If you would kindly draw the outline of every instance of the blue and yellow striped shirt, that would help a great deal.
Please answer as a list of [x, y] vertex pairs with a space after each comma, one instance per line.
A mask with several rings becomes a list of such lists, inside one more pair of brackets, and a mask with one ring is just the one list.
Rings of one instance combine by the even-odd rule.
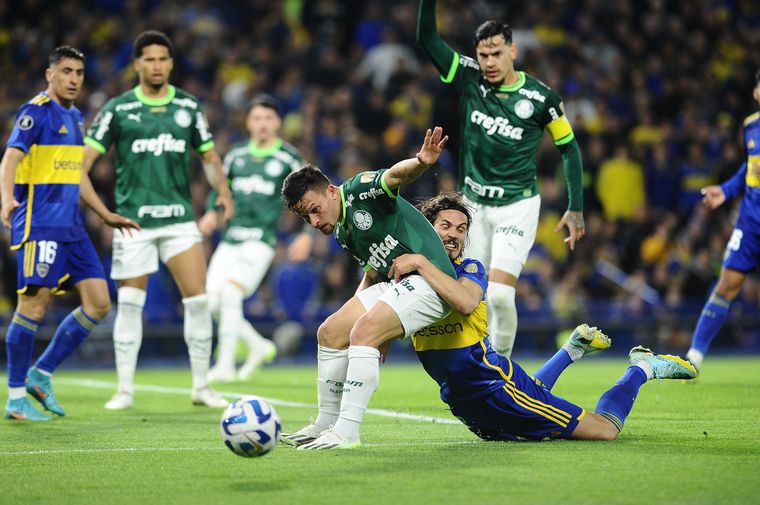
[[488, 283], [485, 268], [478, 260], [469, 258], [455, 260], [453, 264], [457, 278], [466, 277], [480, 285], [483, 289], [484, 297], [477, 308], [469, 316], [453, 311], [444, 319], [413, 334], [411, 338], [419, 359], [427, 373], [440, 385], [441, 399], [446, 403], [467, 400], [481, 396], [500, 388], [505, 384], [505, 380], [499, 370], [488, 363], [499, 363], [499, 357], [491, 347], [487, 337], [487, 324], [485, 295]]
[[21, 206], [12, 215], [11, 250], [17, 250], [27, 241], [41, 239], [63, 241], [75, 241], [87, 237], [79, 205], [84, 146], [82, 132], [84, 124], [82, 113], [75, 107], [65, 108], [43, 92], [39, 94], [20, 108], [7, 147], [21, 149], [26, 155], [16, 169], [14, 196]]

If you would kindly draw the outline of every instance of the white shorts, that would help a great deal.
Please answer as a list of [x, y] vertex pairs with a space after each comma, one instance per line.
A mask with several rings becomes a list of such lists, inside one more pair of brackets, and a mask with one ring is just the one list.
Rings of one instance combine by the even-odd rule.
[[405, 278], [400, 283], [390, 282], [384, 282], [376, 284], [356, 294], [364, 307], [368, 311], [379, 301], [383, 301], [391, 307], [399, 318], [404, 329], [404, 338], [408, 337], [417, 331], [446, 317], [451, 311], [450, 307], [432, 288], [420, 275], [413, 274]]
[[466, 250], [466, 256], [478, 259], [488, 268], [495, 268], [519, 277], [536, 237], [541, 202], [539, 194], [504, 206], [489, 206], [467, 201], [468, 205], [474, 209], [472, 224], [469, 231], [469, 240]]
[[273, 260], [276, 251], [269, 244], [259, 241], [248, 241], [239, 243], [220, 242], [211, 258], [207, 275], [206, 289], [209, 295], [219, 295], [225, 283], [230, 280], [243, 287], [246, 298], [256, 291], [267, 272]]
[[116, 280], [127, 279], [138, 277], [156, 272], [159, 266], [159, 257], [161, 262], [165, 263], [173, 257], [187, 250], [194, 245], [203, 241], [195, 221], [154, 228], [143, 229], [139, 231], [132, 230], [131, 235], [114, 229], [113, 240], [113, 261], [111, 271], [111, 278]]

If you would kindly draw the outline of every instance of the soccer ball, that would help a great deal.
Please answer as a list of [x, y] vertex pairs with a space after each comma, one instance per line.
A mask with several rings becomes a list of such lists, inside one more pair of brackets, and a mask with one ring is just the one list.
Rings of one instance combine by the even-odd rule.
[[251, 395], [246, 395], [229, 405], [223, 413], [220, 424], [222, 438], [226, 446], [235, 454], [245, 457], [258, 457], [266, 454], [277, 446], [281, 432], [281, 421], [275, 410], [268, 401], [257, 396]]

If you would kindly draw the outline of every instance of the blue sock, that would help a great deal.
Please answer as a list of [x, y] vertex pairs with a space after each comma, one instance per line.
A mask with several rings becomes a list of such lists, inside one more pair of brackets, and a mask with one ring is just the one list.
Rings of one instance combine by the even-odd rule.
[[37, 361], [35, 367], [45, 372], [52, 373], [85, 339], [98, 322], [86, 314], [81, 306], [75, 309], [68, 315], [58, 327], [51, 342]]
[[33, 347], [34, 337], [38, 329], [40, 322], [15, 312], [6, 334], [6, 342], [8, 377], [8, 386], [12, 388], [24, 387], [27, 374], [33, 351]]
[[569, 365], [573, 363], [568, 353], [564, 349], [560, 349], [534, 374], [534, 379], [538, 384], [551, 391], [559, 376]]
[[691, 347], [699, 351], [704, 355], [707, 351], [711, 343], [722, 327], [728, 315], [730, 305], [730, 301], [718, 295], [713, 293], [708, 300], [703, 309], [693, 334]]
[[630, 366], [614, 386], [613, 386], [600, 397], [595, 409], [595, 413], [602, 415], [609, 420], [616, 426], [618, 430], [622, 430], [623, 425], [633, 406], [640, 388], [648, 380], [646, 373], [643, 369], [637, 366]]

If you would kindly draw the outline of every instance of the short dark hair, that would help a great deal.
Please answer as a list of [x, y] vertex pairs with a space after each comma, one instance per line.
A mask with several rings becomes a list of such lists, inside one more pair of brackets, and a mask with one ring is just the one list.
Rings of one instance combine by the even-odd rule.
[[329, 178], [317, 167], [311, 164], [306, 164], [300, 170], [290, 173], [284, 180], [282, 191], [282, 198], [283, 204], [292, 210], [309, 190], [316, 189], [323, 189], [331, 184]]
[[84, 54], [80, 50], [68, 45], [63, 45], [55, 48], [49, 55], [49, 66], [52, 67], [58, 64], [62, 60], [67, 58], [79, 60], [84, 64], [86, 60]]
[[422, 201], [417, 205], [420, 211], [431, 224], [434, 224], [440, 212], [446, 210], [456, 210], [462, 212], [467, 218], [468, 231], [471, 225], [472, 217], [471, 210], [464, 199], [462, 193], [453, 191], [441, 193], [435, 196]]
[[511, 45], [513, 40], [512, 35], [512, 30], [508, 24], [493, 20], [489, 20], [480, 25], [475, 32], [474, 41], [474, 46], [476, 46], [483, 40], [491, 38], [500, 34], [504, 36], [505, 41], [507, 45]]
[[173, 58], [173, 46], [170, 39], [165, 33], [155, 30], [149, 30], [141, 33], [135, 40], [133, 47], [133, 55], [135, 59], [139, 58], [142, 56], [144, 48], [150, 45], [160, 45], [167, 48], [170, 56]]
[[255, 107], [259, 106], [271, 109], [279, 115], [278, 103], [276, 99], [272, 96], [268, 94], [264, 93], [259, 93], [252, 98], [249, 105], [249, 111]]

